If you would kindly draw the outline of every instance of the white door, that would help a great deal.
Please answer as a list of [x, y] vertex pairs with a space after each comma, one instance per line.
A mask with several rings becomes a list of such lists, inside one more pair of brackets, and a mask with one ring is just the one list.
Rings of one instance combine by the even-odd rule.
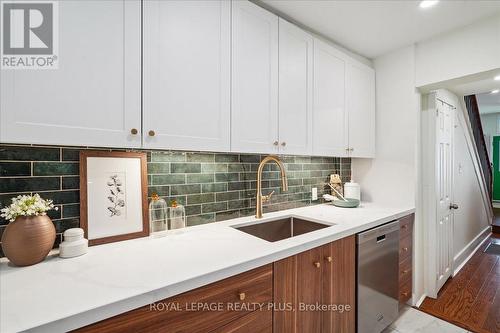
[[310, 155], [312, 152], [312, 102], [313, 38], [303, 30], [280, 18], [279, 23], [279, 130], [280, 152], [287, 154], [305, 154]]
[[144, 30], [143, 114], [144, 146], [150, 148], [230, 151], [230, 25], [230, 2], [226, 0], [174, 1], [146, 0], [144, 4], [143, 24]]
[[347, 142], [347, 118], [345, 114], [345, 61], [341, 53], [331, 46], [317, 39], [314, 39], [314, 53], [313, 116], [313, 154], [318, 155], [343, 157], [347, 155], [348, 151]]
[[451, 275], [453, 262], [453, 211], [451, 207], [452, 203], [453, 165], [453, 139], [454, 107], [439, 100], [437, 101], [436, 141], [436, 201], [437, 215], [435, 228], [436, 238], [435, 247], [436, 259], [436, 293], [440, 289]]
[[232, 1], [232, 73], [231, 150], [238, 152], [276, 153], [278, 149], [278, 17], [258, 6], [247, 1]]
[[349, 63], [346, 68], [346, 112], [348, 119], [348, 139], [349, 155], [352, 157], [375, 157], [375, 73], [373, 69], [360, 63]]
[[0, 105], [0, 141], [15, 143], [120, 147], [141, 147], [141, 107], [140, 102], [141, 60], [141, 2], [137, 0], [97, 0], [95, 1], [59, 1], [59, 68], [52, 70], [2, 70], [1, 76]]

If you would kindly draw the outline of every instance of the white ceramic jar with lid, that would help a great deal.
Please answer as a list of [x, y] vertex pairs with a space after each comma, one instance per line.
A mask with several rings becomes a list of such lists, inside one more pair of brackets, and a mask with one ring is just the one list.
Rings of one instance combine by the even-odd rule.
[[344, 197], [354, 199], [361, 200], [360, 184], [356, 183], [351, 179], [351, 181], [344, 184]]
[[88, 252], [88, 240], [84, 238], [84, 233], [83, 229], [79, 228], [72, 228], [67, 230], [63, 233], [64, 241], [60, 244], [59, 248], [60, 254], [59, 252], [60, 257], [65, 258], [70, 258], [82, 255]]

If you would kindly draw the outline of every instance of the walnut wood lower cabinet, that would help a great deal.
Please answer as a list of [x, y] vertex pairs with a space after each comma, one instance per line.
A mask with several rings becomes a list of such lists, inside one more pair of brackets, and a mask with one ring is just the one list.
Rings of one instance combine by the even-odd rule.
[[414, 213], [400, 219], [399, 264], [399, 293], [400, 309], [411, 298], [412, 294], [412, 256], [413, 234]]
[[[275, 309], [274, 316], [274, 333], [305, 333], [321, 332], [344, 333], [355, 332], [355, 236], [351, 236], [326, 245], [293, 256], [274, 263], [274, 292], [275, 306], [277, 307], [281, 304], [291, 304], [295, 311], [284, 311], [284, 306]], [[328, 308], [310, 308], [316, 304]], [[339, 308], [345, 306], [342, 312]]]
[[[319, 332], [346, 333], [355, 332], [355, 236], [352, 236], [306, 251], [282, 260], [211, 284], [122, 314], [76, 330], [78, 332], [121, 333], [125, 332], [212, 333], [310, 333]], [[310, 308], [319, 305], [346, 306], [351, 307], [341, 312], [331, 308], [327, 309]], [[222, 304], [221, 309], [194, 309], [199, 304]], [[236, 306], [262, 304], [261, 308], [253, 306], [237, 309]]]

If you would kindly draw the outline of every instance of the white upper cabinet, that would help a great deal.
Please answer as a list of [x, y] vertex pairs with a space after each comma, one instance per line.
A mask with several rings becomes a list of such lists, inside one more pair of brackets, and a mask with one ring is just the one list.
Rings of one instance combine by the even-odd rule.
[[317, 39], [314, 39], [314, 80], [313, 89], [314, 93], [313, 102], [313, 154], [317, 155], [342, 157], [348, 155], [347, 123], [347, 119], [345, 111], [345, 81], [346, 65], [345, 56], [333, 47]]
[[373, 69], [360, 63], [348, 63], [346, 70], [346, 108], [349, 126], [348, 135], [349, 156], [354, 157], [375, 157], [375, 73]]
[[[59, 1], [59, 68], [51, 70], [1, 70], [0, 109], [0, 142], [16, 143], [119, 147], [141, 147], [141, 106], [140, 102], [141, 68], [140, 62], [141, 56], [141, 2], [137, 0], [107, 0], [103, 1]], [[131, 134], [132, 129], [138, 130], [136, 135]]]
[[226, 151], [230, 150], [230, 108], [231, 4], [228, 0], [212, 1], [178, 1], [148, 0], [144, 2], [143, 25], [144, 29], [143, 90], [143, 115], [144, 147], [149, 148]]
[[306, 32], [292, 24], [280, 18], [279, 23], [279, 148], [281, 153], [290, 154], [303, 154], [310, 155], [312, 152], [312, 130], [313, 64], [313, 38]]
[[247, 1], [232, 1], [232, 82], [231, 135], [231, 150], [236, 152], [269, 153], [277, 153], [278, 147], [278, 17], [258, 6]]

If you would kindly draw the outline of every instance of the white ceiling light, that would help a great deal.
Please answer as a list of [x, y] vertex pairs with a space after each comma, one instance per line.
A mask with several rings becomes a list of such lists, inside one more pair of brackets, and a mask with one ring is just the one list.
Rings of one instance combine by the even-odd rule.
[[498, 94], [500, 91], [499, 89], [494, 89], [496, 90], [492, 90], [491, 93], [492, 94]]
[[494, 78], [495, 81], [500, 81], [500, 75], [496, 76]]
[[436, 0], [424, 0], [419, 3], [420, 8], [429, 8], [434, 6], [440, 1]]

